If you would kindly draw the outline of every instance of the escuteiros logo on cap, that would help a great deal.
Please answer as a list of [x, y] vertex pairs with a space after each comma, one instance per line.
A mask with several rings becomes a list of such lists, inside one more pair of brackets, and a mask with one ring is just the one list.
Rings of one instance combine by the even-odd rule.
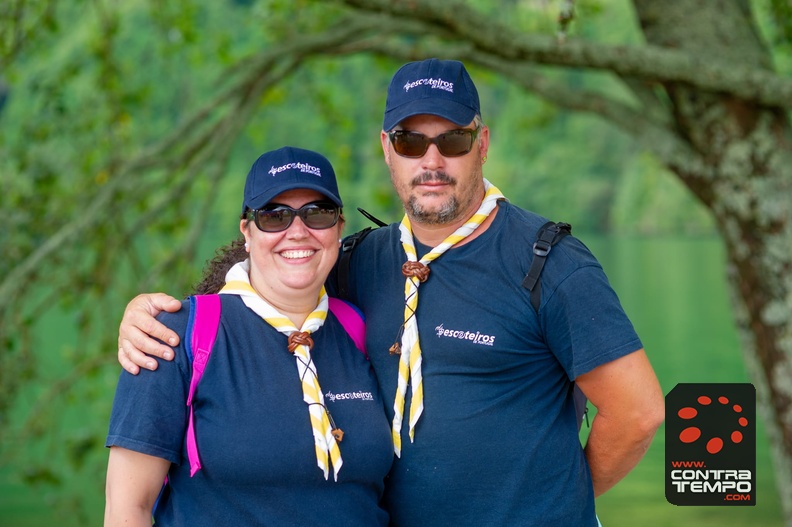
[[404, 86], [405, 93], [406, 92], [413, 88], [424, 85], [429, 85], [433, 89], [439, 89], [453, 93], [454, 91], [454, 84], [445, 80], [432, 78], [425, 78], [423, 79], [419, 79], [415, 81], [406, 83]]
[[321, 177], [321, 169], [312, 165], [305, 163], [295, 162], [293, 163], [289, 163], [276, 168], [277, 167], [272, 166], [268, 173], [272, 175], [273, 177], [277, 174], [284, 171], [294, 169], [298, 170], [301, 172], [311, 174], [316, 176]]

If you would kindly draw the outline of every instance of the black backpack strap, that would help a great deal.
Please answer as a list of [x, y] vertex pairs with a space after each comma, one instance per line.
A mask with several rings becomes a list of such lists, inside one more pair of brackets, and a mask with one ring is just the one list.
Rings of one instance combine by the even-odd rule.
[[371, 226], [366, 228], [351, 235], [343, 239], [341, 246], [341, 253], [336, 268], [337, 268], [336, 275], [338, 291], [338, 297], [345, 299], [349, 299], [349, 280], [351, 256], [354, 249], [373, 229]]
[[590, 428], [587, 403], [587, 397], [577, 384], [575, 382], [573, 389], [573, 398], [577, 420], [577, 427], [579, 432], [581, 428], [583, 420], [585, 419], [588, 428]]
[[[351, 256], [354, 249], [373, 229], [372, 227], [368, 227], [347, 237], [342, 241], [341, 252], [336, 268], [337, 294], [338, 297], [345, 300], [349, 298], [349, 276]], [[380, 220], [361, 208], [357, 208], [358, 211], [380, 228], [388, 225]]]
[[[552, 247], [567, 235], [571, 234], [571, 225], [563, 222], [546, 222], [537, 233], [537, 239], [533, 246], [534, 257], [530, 268], [521, 285], [529, 290], [532, 307], [538, 313], [541, 300], [541, 283], [539, 279], [543, 268]], [[577, 420], [578, 431], [580, 430], [584, 417], [588, 425], [588, 417], [587, 398], [578, 385], [573, 384], [573, 398]]]
[[387, 226], [387, 223], [385, 223], [363, 209], [358, 207], [357, 210], [368, 219], [374, 223], [379, 227], [383, 227]]
[[548, 222], [541, 227], [537, 233], [537, 239], [533, 246], [534, 257], [529, 270], [522, 283], [522, 286], [530, 291], [530, 299], [534, 310], [538, 313], [541, 300], [541, 282], [539, 279], [546, 260], [552, 247], [564, 237], [571, 234], [571, 224], [560, 222]]

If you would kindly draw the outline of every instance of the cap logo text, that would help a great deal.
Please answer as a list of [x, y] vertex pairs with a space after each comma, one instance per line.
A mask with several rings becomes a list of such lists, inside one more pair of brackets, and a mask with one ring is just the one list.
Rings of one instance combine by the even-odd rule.
[[411, 89], [418, 86], [427, 85], [434, 89], [439, 89], [453, 93], [454, 91], [454, 84], [445, 80], [432, 78], [426, 78], [422, 79], [419, 79], [415, 81], [406, 83], [404, 86], [405, 93]]
[[286, 170], [296, 169], [301, 172], [311, 174], [316, 176], [321, 177], [321, 172], [320, 168], [311, 165], [306, 163], [294, 162], [296, 163], [289, 163], [279, 167], [272, 166], [268, 173], [272, 175], [273, 177], [277, 174]]

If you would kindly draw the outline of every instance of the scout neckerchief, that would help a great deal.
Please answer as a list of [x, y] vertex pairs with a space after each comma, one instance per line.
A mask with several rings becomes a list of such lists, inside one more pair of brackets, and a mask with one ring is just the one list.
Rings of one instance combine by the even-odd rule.
[[259, 296], [249, 282], [249, 259], [233, 266], [226, 275], [226, 283], [219, 294], [232, 294], [239, 295], [247, 306], [278, 331], [288, 336], [288, 349], [295, 357], [303, 392], [303, 398], [308, 406], [315, 444], [317, 463], [327, 480], [329, 469], [329, 461], [332, 462], [335, 481], [343, 463], [337, 441], [341, 441], [344, 432], [331, 426], [331, 418], [325, 406], [322, 391], [319, 384], [315, 364], [311, 361], [310, 348], [314, 345], [310, 335], [322, 326], [326, 318], [328, 306], [328, 298], [324, 288], [321, 289], [318, 305], [308, 317], [299, 331], [290, 320]]
[[406, 278], [405, 287], [405, 299], [404, 322], [401, 328], [401, 344], [395, 343], [391, 348], [391, 353], [400, 353], [398, 385], [394, 403], [394, 416], [392, 424], [392, 433], [395, 454], [400, 457], [401, 445], [401, 431], [408, 381], [411, 386], [412, 401], [410, 406], [409, 437], [413, 442], [415, 426], [423, 410], [423, 390], [421, 368], [422, 359], [418, 331], [416, 312], [418, 301], [418, 286], [428, 278], [429, 272], [428, 264], [439, 257], [447, 250], [471, 234], [488, 216], [496, 206], [498, 200], [505, 199], [501, 192], [484, 178], [485, 195], [481, 205], [475, 214], [462, 226], [418, 261], [409, 219], [405, 214], [400, 226], [402, 244], [408, 260], [402, 267], [402, 272]]

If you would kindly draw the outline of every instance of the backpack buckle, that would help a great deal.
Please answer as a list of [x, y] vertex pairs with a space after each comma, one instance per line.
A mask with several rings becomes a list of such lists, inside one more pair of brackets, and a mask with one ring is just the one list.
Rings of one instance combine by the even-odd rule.
[[371, 226], [366, 228], [352, 235], [348, 236], [344, 238], [341, 244], [341, 249], [343, 253], [349, 252], [353, 250], [356, 246], [368, 232], [372, 230]]
[[544, 257], [548, 255], [551, 249], [552, 245], [548, 242], [540, 239], [536, 241], [533, 245], [533, 251], [536, 256]]

